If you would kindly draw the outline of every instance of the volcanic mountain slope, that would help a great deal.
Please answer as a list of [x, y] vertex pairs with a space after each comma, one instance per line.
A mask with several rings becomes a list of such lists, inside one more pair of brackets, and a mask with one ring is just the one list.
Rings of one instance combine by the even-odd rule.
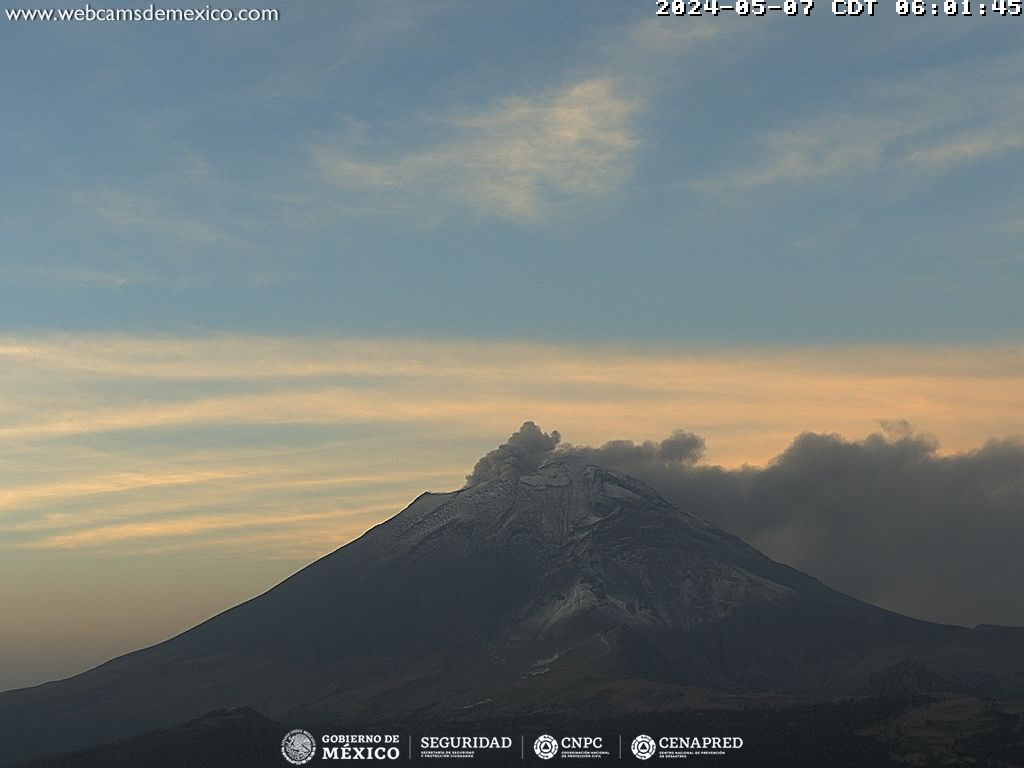
[[918, 677], [960, 690], [1010, 695], [1024, 692], [1024, 631], [967, 629], [919, 622], [857, 601], [761, 554], [735, 537], [672, 505], [635, 479], [564, 456], [523, 477], [490, 481], [455, 493], [422, 495], [399, 514], [265, 593], [159, 645], [124, 656], [71, 679], [0, 694], [0, 743], [7, 760], [78, 748], [189, 720], [212, 710], [249, 707], [279, 720], [302, 717], [341, 718], [360, 723], [416, 717], [459, 718], [554, 710], [581, 715], [614, 714], [616, 707], [676, 707], [686, 685], [731, 692], [767, 691], [822, 694], [862, 692], [911, 663]]

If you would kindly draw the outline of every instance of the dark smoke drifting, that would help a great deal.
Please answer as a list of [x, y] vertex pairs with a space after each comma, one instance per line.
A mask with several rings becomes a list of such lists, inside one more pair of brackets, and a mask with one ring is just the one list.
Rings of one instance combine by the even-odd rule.
[[963, 624], [992, 623], [1024, 625], [1024, 446], [1019, 440], [992, 440], [976, 451], [941, 456], [935, 439], [914, 432], [907, 422], [893, 421], [882, 424], [882, 431], [857, 442], [832, 434], [803, 434], [765, 467], [724, 468], [701, 464], [705, 440], [680, 429], [661, 442], [616, 440], [595, 448], [562, 444], [558, 432], [546, 433], [529, 421], [508, 442], [479, 460], [467, 484], [533, 472], [550, 458], [570, 453], [638, 477], [681, 508], [694, 512], [744, 539], [776, 559], [815, 575], [830, 586], [887, 608], [934, 621]]

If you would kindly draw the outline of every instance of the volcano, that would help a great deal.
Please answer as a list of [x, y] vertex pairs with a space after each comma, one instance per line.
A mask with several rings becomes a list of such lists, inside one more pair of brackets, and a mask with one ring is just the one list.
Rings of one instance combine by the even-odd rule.
[[828, 696], [871, 692], [889, 686], [1020, 697], [1024, 692], [1024, 630], [990, 627], [970, 629], [918, 621], [856, 600], [765, 556], [736, 537], [673, 505], [631, 477], [565, 454], [531, 474], [488, 481], [453, 493], [425, 493], [395, 516], [261, 595], [159, 645], [125, 655], [73, 678], [0, 694], [0, 742], [9, 761], [93, 745], [194, 719], [210, 711], [247, 707], [281, 721], [315, 717], [367, 724], [415, 718], [460, 719], [558, 711], [582, 716], [613, 713], [620, 708], [677, 708], [695, 688], [734, 694], [766, 692]]

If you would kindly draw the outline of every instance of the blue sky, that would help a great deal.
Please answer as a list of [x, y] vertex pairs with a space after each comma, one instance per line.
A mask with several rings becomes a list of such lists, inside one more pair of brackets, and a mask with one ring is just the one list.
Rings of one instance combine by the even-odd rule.
[[1019, 20], [1012, 18], [899, 18], [886, 7], [875, 18], [835, 19], [823, 5], [808, 18], [654, 18], [653, 4], [590, 3], [586, 5], [433, 3], [387, 8], [366, 4], [287, 3], [277, 24], [3, 24], [4, 108], [1, 324], [12, 329], [305, 332], [588, 340], [803, 343], [1015, 340], [1021, 325], [1022, 88]]
[[808, 18], [655, 18], [655, 3], [441, 2], [394, 4], [287, 1], [276, 24], [12, 23], [0, 16], [0, 477], [0, 665], [0, 688], [42, 682], [165, 638], [257, 593], [401, 509], [423, 490], [457, 489], [478, 458], [529, 418], [579, 444], [660, 439], [681, 427], [706, 437], [708, 464], [764, 464], [806, 430], [863, 439], [884, 420], [907, 419], [951, 453], [1024, 433], [1024, 252], [1024, 69], [1019, 18], [900, 18], [886, 5], [875, 18], [835, 18], [823, 4]]

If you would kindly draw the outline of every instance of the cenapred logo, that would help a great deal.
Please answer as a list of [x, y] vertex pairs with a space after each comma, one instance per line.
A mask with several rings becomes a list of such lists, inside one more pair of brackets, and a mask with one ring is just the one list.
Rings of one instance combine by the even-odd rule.
[[312, 760], [316, 752], [316, 745], [313, 735], [302, 729], [294, 729], [286, 734], [282, 742], [281, 750], [284, 757], [288, 762], [294, 765], [303, 765]]
[[631, 749], [635, 757], [642, 760], [646, 760], [654, 756], [657, 750], [656, 742], [649, 735], [641, 734], [634, 739], [631, 745]]
[[550, 735], [544, 734], [537, 738], [534, 744], [534, 750], [538, 757], [545, 760], [551, 759], [557, 755], [559, 749], [557, 740]]

